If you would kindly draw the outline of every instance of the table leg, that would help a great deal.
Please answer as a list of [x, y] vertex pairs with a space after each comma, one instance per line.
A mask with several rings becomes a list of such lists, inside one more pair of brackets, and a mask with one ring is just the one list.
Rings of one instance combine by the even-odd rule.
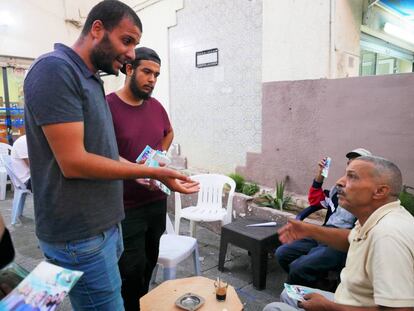
[[256, 289], [261, 290], [266, 288], [266, 284], [267, 262], [267, 250], [261, 247], [257, 247], [252, 253], [251, 260], [252, 260], [253, 280], [253, 285]]
[[220, 243], [219, 260], [218, 267], [219, 272], [224, 270], [224, 265], [227, 249], [228, 241], [225, 235], [222, 230], [221, 236]]

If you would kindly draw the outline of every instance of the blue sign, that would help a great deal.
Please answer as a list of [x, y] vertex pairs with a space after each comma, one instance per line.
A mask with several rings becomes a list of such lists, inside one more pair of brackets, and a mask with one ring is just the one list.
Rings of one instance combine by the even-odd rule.
[[410, 20], [414, 20], [414, 1], [412, 0], [380, 0], [379, 2], [386, 7], [401, 16], [409, 19]]

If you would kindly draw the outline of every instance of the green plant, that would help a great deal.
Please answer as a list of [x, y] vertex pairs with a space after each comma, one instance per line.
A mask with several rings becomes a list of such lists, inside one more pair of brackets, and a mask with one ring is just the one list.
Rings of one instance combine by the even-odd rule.
[[409, 192], [408, 191], [409, 187], [410, 189], [414, 189], [414, 188], [404, 185], [403, 188], [402, 192], [400, 193], [399, 198], [401, 202], [402, 207], [403, 205], [414, 217], [414, 194]]
[[234, 180], [236, 184], [236, 188], [235, 191], [238, 192], [242, 192], [245, 181], [244, 177], [239, 174], [235, 173], [230, 174], [228, 176]]
[[260, 195], [258, 200], [257, 201], [258, 205], [269, 207], [283, 211], [283, 207], [284, 209], [292, 200], [290, 196], [286, 195], [285, 194], [285, 186], [284, 182], [276, 182], [275, 192], [272, 194], [267, 193]]
[[242, 193], [249, 196], [253, 196], [255, 194], [260, 190], [260, 187], [255, 183], [245, 183], [242, 188]]

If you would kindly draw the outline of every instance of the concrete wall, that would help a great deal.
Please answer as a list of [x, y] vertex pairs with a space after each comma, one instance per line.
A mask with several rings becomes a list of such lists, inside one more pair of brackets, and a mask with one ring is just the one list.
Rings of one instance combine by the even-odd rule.
[[71, 24], [65, 22], [65, 19], [72, 19], [76, 18], [81, 21], [81, 16], [85, 16], [92, 6], [99, 1], [91, 0], [86, 1], [80, 0], [61, 1], [51, 0], [28, 0], [24, 1], [12, 0], [10, 1], [0, 1], [0, 11], [8, 11], [13, 21], [10, 25], [4, 25], [0, 26], [0, 55], [18, 57], [35, 58], [53, 49], [53, 43], [58, 42], [70, 45], [75, 41], [81, 31]]
[[[71, 46], [78, 37], [81, 30], [65, 20], [71, 20], [83, 23], [90, 10], [100, 0], [29, 0], [23, 1], [11, 0], [9, 1], [0, 1], [0, 11], [8, 11], [13, 20], [11, 24], [6, 26], [0, 23], [0, 56], [24, 57], [34, 59], [44, 53], [51, 51], [55, 42], [60, 42]], [[183, 0], [156, 1], [140, 0], [124, 0], [125, 3], [136, 9], [143, 23], [144, 32], [140, 45], [154, 48], [159, 54], [162, 59], [162, 74], [159, 79], [154, 95], [161, 101], [168, 111], [169, 97], [169, 45], [168, 28], [176, 24], [176, 10], [181, 9], [183, 5]], [[125, 76], [121, 73], [118, 77], [112, 76], [104, 77], [106, 93], [117, 90], [123, 85]]]
[[263, 104], [263, 145], [261, 154], [248, 154], [246, 167], [241, 167], [237, 170], [248, 178], [264, 185], [273, 186], [276, 180], [282, 180], [289, 175], [288, 186], [289, 190], [302, 194], [306, 193], [316, 171], [317, 163], [324, 156], [332, 157], [332, 164], [326, 186], [332, 185], [344, 172], [347, 152], [358, 147], [365, 147], [375, 154], [389, 159], [396, 163], [403, 172], [404, 183], [414, 187], [414, 110], [412, 106], [414, 74], [402, 74], [398, 75], [363, 77], [329, 80], [316, 80], [264, 83]]
[[[261, 76], [262, 61], [261, 63], [262, 1], [218, 0], [188, 0], [183, 3], [185, 8], [177, 13], [177, 26], [170, 28], [170, 66], [171, 108], [172, 123], [175, 130], [175, 142], [180, 143], [182, 152], [188, 159], [188, 166], [216, 172], [231, 173], [237, 165], [244, 165], [247, 151], [256, 152], [261, 150], [261, 95], [262, 91]], [[195, 52], [218, 47], [219, 53], [219, 65], [213, 67], [195, 68]]]
[[263, 53], [262, 82], [325, 78], [336, 78], [359, 75], [359, 38], [362, 15], [362, 2], [358, 0], [309, 0], [285, 1], [263, 0]]
[[329, 76], [329, 68], [330, 46], [329, 38], [330, 32], [329, 17], [330, 19], [330, 1], [324, 0], [316, 0], [310, 1], [306, 0], [290, 1], [263, 0], [263, 51], [262, 82], [304, 79], [311, 79]]
[[332, 19], [333, 26], [332, 35], [334, 39], [333, 46], [334, 53], [332, 57], [332, 62], [333, 66], [330, 78], [339, 78], [359, 76], [360, 46], [360, 29], [362, 20], [363, 4], [361, 0], [336, 0], [334, 3], [335, 7], [333, 9], [335, 13]]
[[[170, 75], [169, 36], [169, 28], [176, 25], [176, 11], [183, 8], [183, 0], [154, 1], [130, 0], [125, 2], [135, 9], [143, 24], [143, 33], [140, 43], [138, 47], [143, 46], [149, 47], [155, 50], [159, 55], [162, 62], [161, 69], [161, 73], [157, 81], [156, 87], [152, 95], [159, 100], [167, 111], [170, 112], [170, 90], [169, 79]], [[105, 78], [105, 89], [107, 93], [114, 91], [122, 87], [124, 83], [125, 76], [121, 73], [119, 77], [111, 76]]]

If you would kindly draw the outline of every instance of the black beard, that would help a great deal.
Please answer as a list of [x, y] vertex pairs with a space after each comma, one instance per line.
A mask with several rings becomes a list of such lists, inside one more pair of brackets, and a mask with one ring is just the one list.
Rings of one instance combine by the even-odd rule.
[[133, 74], [129, 82], [129, 88], [131, 92], [136, 99], [141, 99], [146, 100], [150, 98], [152, 93], [152, 91], [148, 93], [143, 91], [137, 86], [136, 79], [136, 70], [134, 70]]
[[104, 72], [118, 76], [119, 72], [113, 68], [113, 62], [117, 55], [114, 51], [112, 43], [110, 41], [107, 33], [106, 32], [102, 40], [91, 52], [90, 58], [91, 62], [95, 69], [104, 71]]

